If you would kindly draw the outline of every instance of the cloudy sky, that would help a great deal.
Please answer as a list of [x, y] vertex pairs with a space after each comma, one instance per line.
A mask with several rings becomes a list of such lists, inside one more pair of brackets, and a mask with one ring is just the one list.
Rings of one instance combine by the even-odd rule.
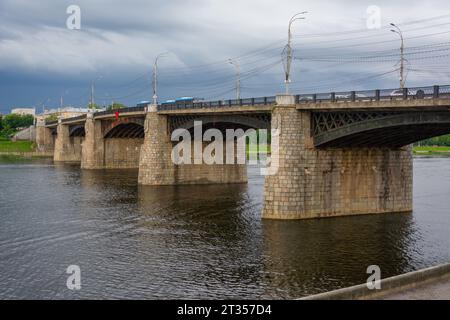
[[[450, 3], [446, 0], [373, 1], [355, 0], [340, 1], [266, 0], [131, 0], [127, 1], [111, 0], [39, 0], [0, 0], [0, 113], [6, 113], [15, 106], [58, 107], [62, 95], [65, 105], [87, 106], [91, 82], [95, 80], [95, 101], [100, 104], [108, 104], [114, 100], [133, 106], [139, 101], [152, 99], [151, 76], [154, 59], [159, 53], [168, 52], [159, 62], [159, 96], [162, 100], [185, 96], [203, 97], [207, 99], [231, 98], [235, 96], [235, 68], [227, 62], [231, 57], [240, 63], [243, 97], [273, 95], [283, 90], [283, 69], [281, 54], [287, 38], [287, 24], [290, 17], [299, 11], [308, 11], [305, 20], [296, 21], [293, 25], [294, 60], [292, 70], [292, 91], [296, 93], [320, 92], [398, 86], [398, 59], [399, 37], [389, 30], [388, 24], [393, 21], [403, 29], [408, 63], [407, 86], [412, 86], [450, 83]], [[75, 4], [81, 8], [81, 30], [67, 29], [67, 7]], [[367, 25], [376, 16], [368, 7], [375, 5], [380, 9], [381, 27], [369, 29]]]

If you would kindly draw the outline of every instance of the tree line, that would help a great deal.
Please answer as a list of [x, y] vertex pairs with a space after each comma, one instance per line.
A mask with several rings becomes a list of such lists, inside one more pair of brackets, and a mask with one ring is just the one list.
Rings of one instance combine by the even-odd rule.
[[450, 146], [450, 135], [444, 135], [442, 136], [435, 137], [428, 139], [424, 140], [420, 142], [420, 145], [425, 146]]
[[4, 116], [0, 114], [0, 137], [5, 138], [9, 138], [15, 134], [19, 130], [30, 126], [34, 124], [34, 115], [28, 115], [10, 114]]

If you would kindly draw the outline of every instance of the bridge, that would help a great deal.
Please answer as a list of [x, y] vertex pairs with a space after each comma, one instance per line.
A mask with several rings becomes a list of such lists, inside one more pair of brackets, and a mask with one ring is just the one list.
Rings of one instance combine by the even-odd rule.
[[230, 128], [278, 129], [277, 146], [272, 138], [272, 162], [277, 159], [278, 170], [265, 178], [263, 218], [282, 219], [299, 219], [362, 214], [412, 211], [412, 172], [413, 168], [411, 143], [450, 132], [450, 86], [433, 86], [429, 87], [324, 93], [320, 94], [285, 95], [245, 99], [151, 105], [117, 110], [120, 116], [116, 119], [116, 110], [92, 113], [78, 117], [37, 123], [37, 145], [40, 150], [54, 150], [54, 161], [79, 162], [82, 169], [106, 169], [139, 168], [139, 184], [150, 185], [203, 184], [222, 183], [246, 183], [246, 164], [173, 164], [171, 152], [175, 142], [171, 141], [172, 132], [180, 127], [192, 131], [195, 121], [202, 121], [204, 130], [211, 128], [223, 130]]

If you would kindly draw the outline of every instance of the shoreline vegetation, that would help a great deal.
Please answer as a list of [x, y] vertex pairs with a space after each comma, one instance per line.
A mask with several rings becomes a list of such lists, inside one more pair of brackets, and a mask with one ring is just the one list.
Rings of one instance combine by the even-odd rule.
[[430, 156], [450, 156], [450, 147], [446, 146], [414, 146], [413, 149], [413, 155]]
[[[0, 156], [3, 157], [9, 156], [16, 157], [23, 157], [27, 158], [32, 157], [51, 157], [51, 154], [36, 151], [36, 146], [34, 142], [28, 141], [13, 141], [4, 138], [0, 138]], [[417, 156], [450, 157], [450, 146], [413, 146], [413, 154]], [[247, 156], [253, 155], [259, 152], [262, 154], [270, 154], [270, 145], [260, 145], [262, 146], [247, 145]]]

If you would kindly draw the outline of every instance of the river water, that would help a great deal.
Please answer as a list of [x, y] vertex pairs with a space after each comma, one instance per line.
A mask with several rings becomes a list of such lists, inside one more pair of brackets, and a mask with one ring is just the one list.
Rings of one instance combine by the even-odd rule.
[[[73, 165], [57, 165], [45, 160], [29, 162], [0, 161], [0, 299], [17, 298], [72, 299], [126, 298], [165, 299], [230, 298], [279, 299], [294, 298], [365, 282], [367, 265], [380, 265], [382, 278], [450, 261], [450, 158], [416, 158], [414, 162], [414, 212], [298, 221], [283, 221], [261, 220], [263, 179], [256, 168], [249, 168], [249, 185], [176, 186], [172, 187], [145, 187], [137, 185], [137, 171], [84, 171]], [[69, 290], [66, 285], [68, 265], [78, 265], [81, 270], [81, 291]]]

